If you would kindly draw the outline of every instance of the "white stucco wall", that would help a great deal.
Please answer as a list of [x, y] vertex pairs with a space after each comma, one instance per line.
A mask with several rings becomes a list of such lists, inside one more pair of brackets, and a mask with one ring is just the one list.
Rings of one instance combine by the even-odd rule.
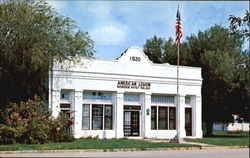
[[[141, 98], [140, 103], [141, 107], [140, 114], [140, 133], [139, 137], [156, 138], [166, 138], [171, 139], [177, 134], [176, 130], [151, 130], [151, 116], [146, 114], [146, 110], [151, 108], [151, 95], [172, 95], [176, 96], [176, 66], [167, 64], [153, 64], [143, 52], [138, 47], [130, 47], [118, 60], [110, 61], [106, 60], [81, 58], [80, 63], [55, 63], [53, 70], [53, 79], [50, 78], [50, 95], [50, 103], [49, 107], [53, 110], [53, 116], [57, 116], [60, 111], [60, 90], [72, 90], [71, 107], [74, 111], [75, 123], [73, 129], [73, 133], [76, 138], [93, 136], [91, 137], [108, 138], [120, 138], [124, 137], [123, 128], [123, 107], [124, 103], [123, 99], [125, 93], [139, 93]], [[180, 66], [179, 92], [180, 94], [180, 109], [176, 110], [179, 117], [176, 118], [181, 132], [181, 137], [185, 137], [186, 134], [185, 129], [185, 95], [193, 96], [191, 105], [187, 105], [192, 107], [192, 137], [198, 138], [202, 138], [201, 119], [201, 86], [202, 82], [201, 73], [201, 68]], [[112, 103], [113, 107], [113, 130], [82, 130], [82, 109], [83, 99], [82, 95], [83, 91], [107, 91], [113, 93]], [[150, 89], [117, 88], [118, 81], [128, 81], [145, 82], [150, 83]], [[135, 61], [131, 60], [131, 57], [139, 57], [141, 61]]]

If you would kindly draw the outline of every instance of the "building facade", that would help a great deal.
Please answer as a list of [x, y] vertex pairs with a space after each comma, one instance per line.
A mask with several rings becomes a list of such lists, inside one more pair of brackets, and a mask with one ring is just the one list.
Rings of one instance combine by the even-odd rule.
[[71, 131], [75, 138], [86, 137], [113, 138], [134, 137], [148, 138], [171, 139], [177, 135], [177, 129], [179, 129], [181, 138], [187, 137], [202, 138], [201, 111], [201, 87], [202, 83], [201, 72], [201, 68], [180, 66], [179, 92], [180, 100], [180, 108], [177, 109], [176, 66], [167, 64], [153, 64], [139, 47], [131, 47], [124, 52], [117, 60], [112, 61], [96, 59], [81, 58], [79, 62], [74, 63], [70, 62], [58, 63], [54, 64], [53, 71], [49, 74], [50, 78], [49, 106], [54, 116], [57, 117], [60, 111], [64, 111], [73, 110], [74, 112], [69, 114], [76, 119]]

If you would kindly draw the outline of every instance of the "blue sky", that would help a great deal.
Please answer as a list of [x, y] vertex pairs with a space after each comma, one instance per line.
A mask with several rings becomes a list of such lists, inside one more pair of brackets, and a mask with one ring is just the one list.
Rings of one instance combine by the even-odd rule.
[[[47, 0], [47, 2], [57, 10], [61, 15], [71, 17], [81, 29], [89, 33], [95, 44], [94, 48], [96, 52], [94, 56], [98, 58], [111, 59], [115, 59], [130, 46], [137, 46], [142, 48], [145, 41], [155, 35], [166, 39], [170, 37], [175, 38], [175, 26], [176, 12], [179, 3], [180, 8], [181, 20], [183, 28], [183, 36], [182, 40], [185, 40], [186, 36], [190, 36], [192, 34], [197, 34], [199, 30], [204, 30], [215, 24], [220, 24], [227, 27], [229, 26], [228, 18], [230, 14], [242, 17], [247, 9], [249, 8], [249, 1], [73, 1]], [[249, 44], [245, 47], [249, 48]]]

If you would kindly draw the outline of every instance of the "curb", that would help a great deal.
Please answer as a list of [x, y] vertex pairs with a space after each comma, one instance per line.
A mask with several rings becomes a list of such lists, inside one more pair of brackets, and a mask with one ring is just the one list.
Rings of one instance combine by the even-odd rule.
[[11, 154], [28, 153], [56, 153], [73, 152], [110, 152], [118, 152], [123, 151], [121, 152], [132, 151], [161, 151], [178, 150], [191, 150], [214, 149], [233, 149], [246, 148], [250, 148], [247, 146], [202, 146], [198, 147], [181, 147], [163, 148], [134, 148], [116, 149], [83, 149], [65, 150], [30, 150], [6, 151], [0, 151], [0, 154]]
[[245, 148], [249, 148], [249, 146], [203, 146], [200, 148], [205, 149], [234, 149]]

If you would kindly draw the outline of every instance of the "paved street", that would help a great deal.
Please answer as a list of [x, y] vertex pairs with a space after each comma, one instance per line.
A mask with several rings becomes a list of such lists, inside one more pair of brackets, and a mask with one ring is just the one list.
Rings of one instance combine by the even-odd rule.
[[81, 152], [83, 151], [77, 152], [73, 152], [51, 153], [32, 153], [26, 154], [28, 153], [16, 154], [1, 154], [0, 156], [3, 157], [150, 157], [155, 158], [159, 157], [160, 158], [249, 158], [249, 149], [245, 148], [243, 149], [218, 149], [188, 150], [181, 150], [159, 151], [145, 151], [123, 152]]

